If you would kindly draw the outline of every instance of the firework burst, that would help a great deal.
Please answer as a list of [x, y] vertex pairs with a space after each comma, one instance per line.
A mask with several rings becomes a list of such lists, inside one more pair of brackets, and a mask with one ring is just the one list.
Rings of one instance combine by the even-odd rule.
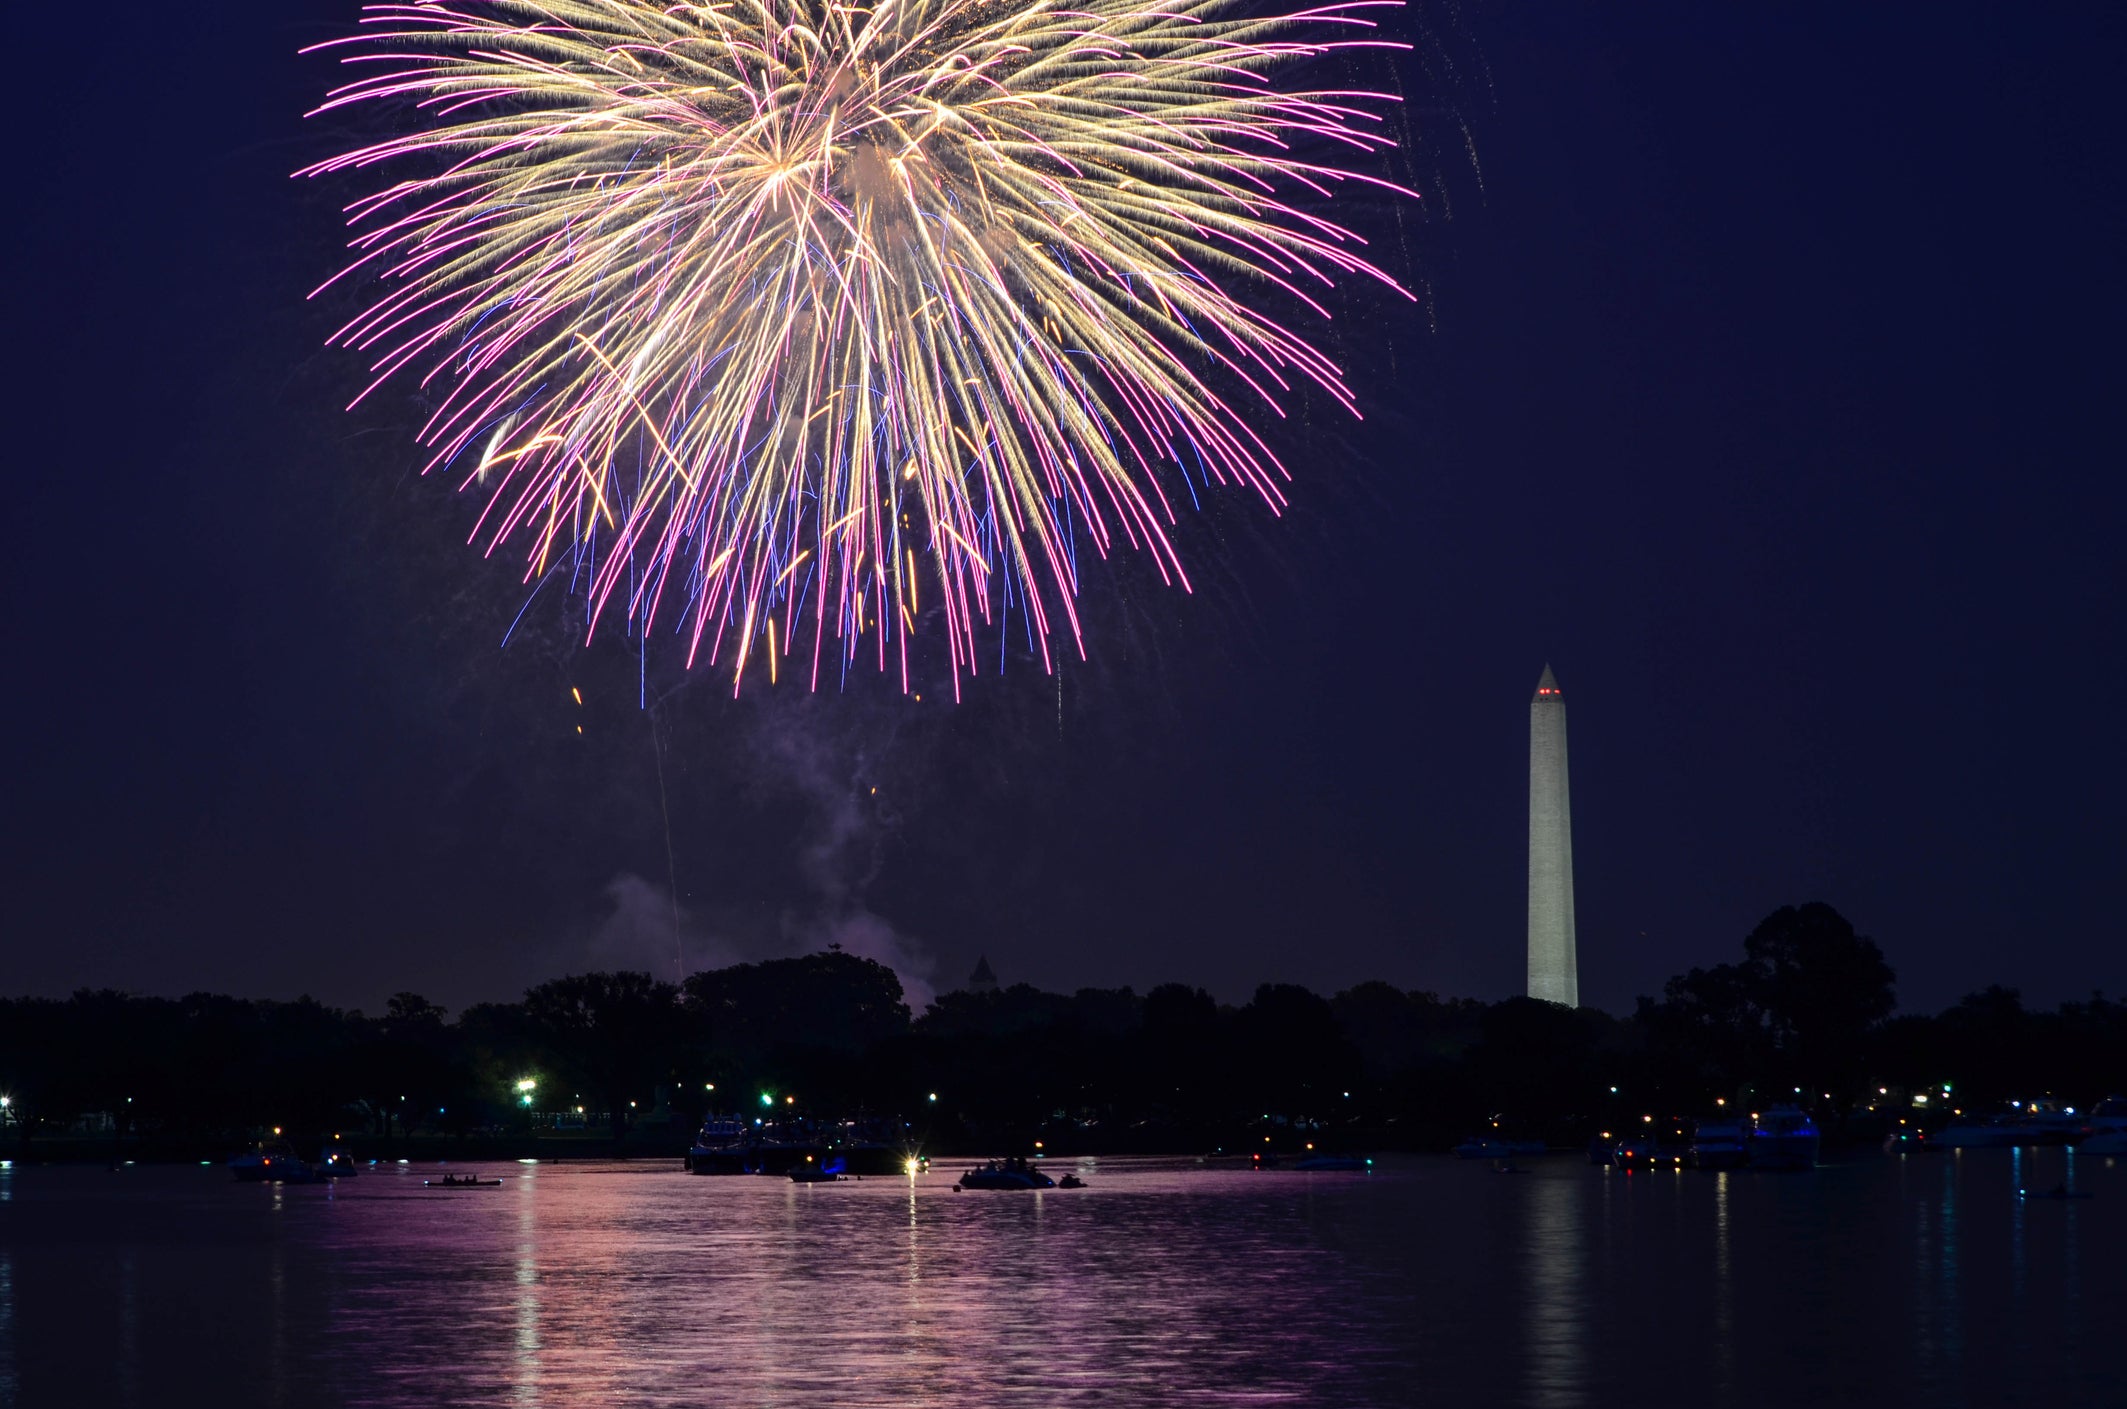
[[363, 34], [333, 43], [357, 74], [317, 111], [388, 102], [420, 113], [411, 130], [298, 173], [413, 169], [350, 207], [355, 274], [376, 281], [377, 299], [334, 338], [373, 357], [376, 382], [415, 373], [438, 403], [421, 434], [434, 459], [487, 497], [473, 540], [525, 553], [528, 584], [567, 572], [590, 603], [586, 637], [617, 614], [634, 633], [667, 621], [697, 660], [810, 677], [870, 656], [907, 683], [918, 622], [938, 622], [958, 687], [988, 630], [1022, 628], [1046, 664], [1059, 629], [1080, 649], [1078, 551], [1129, 543], [1185, 588], [1169, 496], [1196, 481], [1247, 486], [1277, 508], [1284, 469], [1227, 398], [1272, 407], [1305, 380], [1352, 404], [1338, 367], [1243, 296], [1315, 303], [1339, 275], [1391, 280], [1357, 254], [1361, 241], [1308, 209], [1339, 182], [1386, 183], [1301, 154], [1387, 148], [1365, 92], [1279, 90], [1274, 71], [1339, 49], [1376, 46], [1365, 0], [1269, 16], [1230, 0], [886, 0], [873, 7], [807, 0], [652, 5], [631, 0], [461, 0], [366, 6]]

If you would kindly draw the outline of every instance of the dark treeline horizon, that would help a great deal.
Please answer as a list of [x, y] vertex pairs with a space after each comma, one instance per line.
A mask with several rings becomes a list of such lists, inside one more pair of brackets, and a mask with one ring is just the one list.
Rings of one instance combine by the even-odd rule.
[[[530, 1135], [535, 1114], [581, 1109], [624, 1149], [668, 1148], [708, 1114], [899, 1117], [933, 1147], [1088, 1149], [1433, 1148], [1488, 1127], [1569, 1142], [1633, 1119], [1706, 1114], [1720, 1101], [1799, 1101], [1859, 1138], [1888, 1125], [2055, 1094], [2088, 1103], [2127, 1086], [2127, 1005], [2098, 995], [2048, 1011], [2026, 1010], [2014, 989], [1985, 987], [1936, 1015], [1895, 1014], [1895, 973], [1879, 948], [1826, 904], [1777, 909], [1750, 934], [1737, 961], [1680, 974], [1626, 1017], [1517, 997], [1489, 1004], [1367, 981], [1325, 997], [1297, 985], [1263, 983], [1247, 1003], [1222, 1005], [1201, 988], [949, 991], [915, 1015], [890, 967], [837, 949], [698, 972], [677, 985], [631, 970], [571, 975], [532, 987], [519, 1002], [474, 1004], [454, 1018], [415, 993], [399, 993], [377, 1018], [304, 999], [255, 1001], [203, 993], [172, 999], [84, 989], [67, 999], [0, 999], [0, 1090], [13, 1142], [93, 1128], [154, 1149], [233, 1140], [276, 1126], [300, 1138]], [[1955, 1094], [1927, 1108], [1875, 1100], [1880, 1090]]]

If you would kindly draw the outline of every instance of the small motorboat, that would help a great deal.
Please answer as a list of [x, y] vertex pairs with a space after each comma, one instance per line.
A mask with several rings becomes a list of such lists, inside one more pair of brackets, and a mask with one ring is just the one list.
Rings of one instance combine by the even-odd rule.
[[990, 1161], [985, 1166], [972, 1167], [963, 1173], [954, 1187], [958, 1190], [996, 1190], [1011, 1191], [1048, 1189], [1056, 1187], [1056, 1182], [1040, 1170], [1030, 1166], [1026, 1160], [1016, 1157], [1000, 1161]]
[[1311, 1155], [1296, 1162], [1292, 1168], [1297, 1171], [1314, 1172], [1369, 1172], [1373, 1163], [1370, 1158], [1352, 1155], [1319, 1154]]
[[845, 1162], [839, 1158], [817, 1159], [809, 1154], [802, 1162], [793, 1166], [788, 1173], [792, 1182], [802, 1184], [815, 1184], [841, 1181], [844, 1176]]
[[499, 1178], [489, 1179], [482, 1179], [476, 1176], [460, 1177], [447, 1175], [440, 1180], [423, 1180], [425, 1187], [440, 1189], [455, 1189], [500, 1187], [503, 1181]]
[[1060, 1189], [1080, 1189], [1085, 1187], [1085, 1183], [1074, 1174], [1066, 1173], [1061, 1179], [1056, 1182], [1056, 1187]]

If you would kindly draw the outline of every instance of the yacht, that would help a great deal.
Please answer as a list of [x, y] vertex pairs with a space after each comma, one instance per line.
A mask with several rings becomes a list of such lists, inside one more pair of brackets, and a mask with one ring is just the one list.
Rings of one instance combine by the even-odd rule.
[[1999, 1148], [2072, 1144], [2088, 1127], [2073, 1107], [2063, 1107], [2056, 1101], [2013, 1102], [2009, 1114], [1988, 1117], [1964, 1116], [1930, 1137], [1929, 1146], [1940, 1148]]
[[1820, 1135], [1813, 1121], [1805, 1112], [1794, 1106], [1775, 1106], [1756, 1116], [1749, 1142], [1749, 1165], [1757, 1169], [1782, 1170], [1807, 1170], [1815, 1167], [1820, 1144]]
[[748, 1122], [738, 1117], [710, 1117], [699, 1130], [687, 1156], [687, 1170], [697, 1175], [785, 1175], [809, 1162], [817, 1162], [829, 1153], [808, 1121], [790, 1120]]
[[909, 1172], [910, 1163], [920, 1159], [904, 1122], [890, 1119], [866, 1119], [841, 1122], [826, 1133], [824, 1142], [831, 1156], [842, 1160], [851, 1175], [891, 1175]]
[[1934, 1134], [1927, 1142], [1927, 1147], [1933, 1149], [2006, 1148], [2020, 1144], [2017, 1124], [2008, 1118], [1967, 1116], [1957, 1119]]
[[2081, 1136], [2085, 1128], [2084, 1118], [2078, 1115], [2074, 1107], [2065, 1107], [2053, 1100], [2037, 1100], [2024, 1103], [2021, 1113], [2014, 1117], [2019, 1133], [2018, 1143], [2026, 1145], [2068, 1145]]

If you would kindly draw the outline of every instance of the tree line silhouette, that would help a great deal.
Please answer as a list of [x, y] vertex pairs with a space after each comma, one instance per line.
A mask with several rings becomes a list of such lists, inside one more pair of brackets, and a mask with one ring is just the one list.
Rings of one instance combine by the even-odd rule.
[[1366, 982], [1326, 997], [1292, 984], [1263, 984], [1246, 1004], [1222, 1006], [1201, 988], [955, 991], [912, 1015], [892, 969], [838, 950], [698, 972], [678, 986], [635, 971], [575, 974], [451, 1016], [414, 993], [393, 996], [383, 1014], [200, 993], [172, 999], [83, 990], [68, 999], [0, 999], [0, 1134], [20, 1154], [88, 1130], [144, 1157], [237, 1142], [271, 1126], [314, 1141], [332, 1133], [377, 1148], [446, 1140], [498, 1149], [580, 1121], [600, 1151], [671, 1152], [707, 1114], [900, 1119], [935, 1153], [1024, 1148], [1132, 1151], [1436, 1148], [1488, 1127], [1570, 1143], [1643, 1114], [1690, 1116], [1725, 1100], [1798, 1099], [1857, 1139], [1917, 1110], [1889, 1092], [1953, 1090], [1956, 1108], [1983, 1110], [2053, 1092], [2090, 1103], [2127, 1085], [2127, 1005], [2097, 996], [2050, 1011], [2027, 1010], [2014, 990], [1988, 987], [1937, 1015], [1894, 1015], [1894, 973], [1878, 947], [1825, 904], [1775, 910], [1746, 938], [1739, 960], [1679, 975], [1625, 1018], [1518, 997], [1490, 1004]]

